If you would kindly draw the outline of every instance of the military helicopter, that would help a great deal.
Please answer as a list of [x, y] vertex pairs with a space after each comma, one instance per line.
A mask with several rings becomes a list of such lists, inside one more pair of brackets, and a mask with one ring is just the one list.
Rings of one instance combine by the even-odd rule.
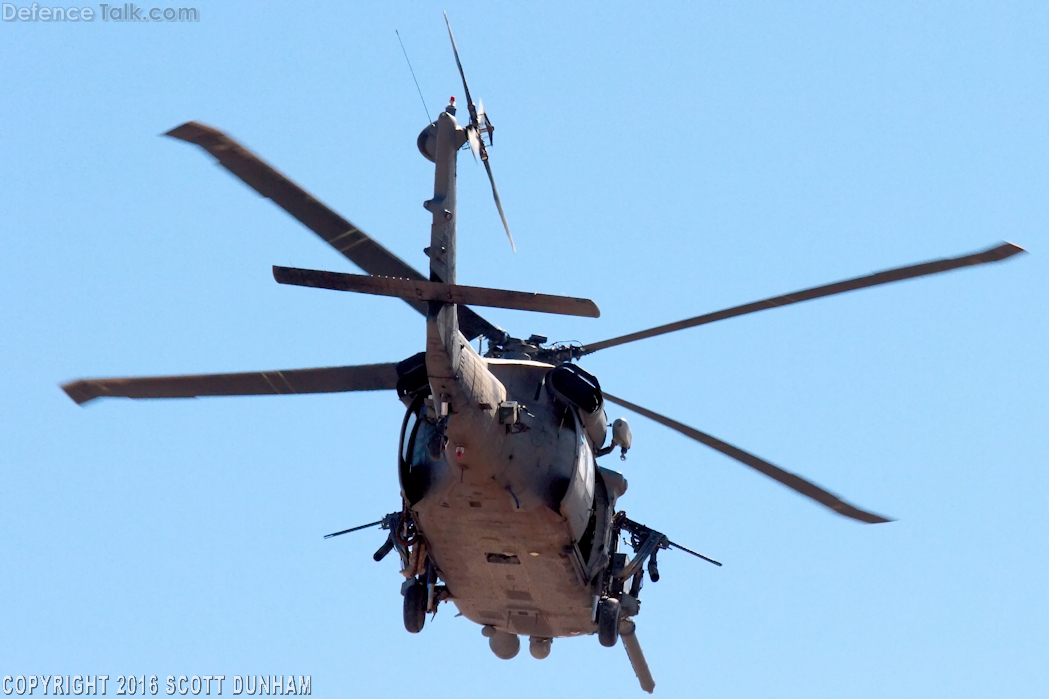
[[552, 344], [539, 334], [520, 339], [482, 318], [471, 305], [597, 318], [598, 306], [586, 299], [459, 285], [456, 274], [456, 169], [459, 152], [468, 147], [485, 167], [503, 228], [514, 244], [488, 159], [494, 128], [481, 103], [472, 100], [449, 23], [448, 31], [465, 94], [469, 122], [459, 124], [455, 99], [417, 137], [418, 150], [434, 165], [434, 193], [423, 205], [431, 215], [428, 276], [424, 276], [226, 134], [197, 122], [183, 123], [165, 135], [202, 147], [230, 172], [290, 214], [367, 273], [358, 275], [274, 266], [273, 273], [279, 283], [400, 298], [425, 317], [425, 350], [402, 361], [379, 364], [225, 374], [78, 380], [61, 386], [78, 405], [100, 397], [152, 398], [377, 391], [394, 391], [406, 408], [399, 439], [400, 508], [380, 520], [327, 535], [331, 537], [377, 526], [389, 534], [373, 557], [377, 562], [396, 549], [401, 561], [404, 626], [417, 634], [442, 602], [452, 602], [465, 618], [478, 624], [496, 656], [505, 660], [517, 656], [524, 635], [533, 658], [548, 657], [553, 639], [596, 634], [602, 646], [612, 647], [621, 639], [642, 689], [651, 693], [655, 684], [635, 634], [642, 583], [659, 579], [657, 555], [671, 548], [719, 563], [670, 540], [666, 534], [629, 519], [617, 504], [628, 488], [626, 478], [596, 461], [618, 449], [624, 460], [633, 440], [628, 423], [620, 417], [609, 425], [605, 405], [610, 402], [661, 423], [769, 477], [845, 517], [874, 525], [892, 520], [849, 503], [812, 482], [708, 434], [606, 392], [577, 361], [600, 350], [751, 313], [874, 286], [1005, 260], [1024, 251], [1007, 242], [977, 253], [901, 267], [769, 298], [590, 344]]

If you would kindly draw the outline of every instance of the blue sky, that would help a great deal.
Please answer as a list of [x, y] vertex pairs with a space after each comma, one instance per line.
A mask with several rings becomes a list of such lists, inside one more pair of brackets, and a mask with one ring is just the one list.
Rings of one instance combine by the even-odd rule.
[[611, 392], [710, 432], [899, 521], [866, 527], [833, 515], [720, 455], [625, 410], [635, 432], [622, 507], [638, 519], [725, 563], [721, 570], [675, 553], [661, 557], [662, 581], [645, 587], [638, 631], [662, 696], [785, 697], [1037, 697], [1049, 683], [1047, 357], [1048, 13], [1045, 3], [591, 3], [314, 5], [206, 2], [196, 24], [0, 23], [0, 329], [0, 368], [0, 562], [0, 674], [312, 674], [315, 695], [374, 697], [425, 690], [432, 697], [565, 695], [615, 686], [639, 692], [624, 653], [589, 638], [556, 641], [550, 659], [496, 660], [476, 627], [445, 607], [418, 637], [402, 630], [397, 564], [370, 560], [382, 537], [371, 531], [324, 542], [322, 534], [375, 519], [399, 506], [394, 455], [402, 405], [384, 394], [73, 405], [57, 385], [78, 377], [258, 370], [401, 360], [423, 348], [423, 320], [398, 301], [276, 285], [271, 264], [355, 271], [319, 239], [189, 146], [157, 135], [191, 118], [224, 129], [413, 265], [424, 266], [432, 170], [414, 148], [425, 117], [394, 32], [399, 29], [432, 115], [460, 88], [440, 11], [449, 11], [471, 87], [498, 128], [491, 159], [519, 252], [510, 253], [481, 168], [465, 155], [460, 166], [460, 282], [593, 298], [604, 311], [599, 321], [490, 310], [485, 316], [518, 334], [588, 342], [821, 283], [1013, 241], [1032, 253], [1005, 263], [784, 308], [608, 350], [583, 363]]

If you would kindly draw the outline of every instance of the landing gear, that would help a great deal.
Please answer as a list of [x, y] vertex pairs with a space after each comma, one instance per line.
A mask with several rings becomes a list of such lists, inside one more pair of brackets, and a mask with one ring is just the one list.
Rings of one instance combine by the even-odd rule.
[[[660, 549], [669, 547], [671, 543], [665, 535], [627, 519], [624, 512], [619, 512], [612, 519], [612, 549], [607, 570], [599, 593], [601, 597], [595, 612], [599, 641], [605, 648], [617, 645], [622, 629], [634, 629], [631, 619], [640, 612], [639, 594], [644, 580], [644, 565], [647, 560], [650, 579], [655, 583], [659, 578], [656, 556]], [[633, 556], [616, 551], [623, 532], [629, 533], [629, 544], [634, 552]]]
[[[613, 647], [621, 637], [630, 662], [643, 690], [652, 693], [655, 684], [636, 636], [636, 628], [633, 619], [640, 611], [639, 595], [645, 574], [644, 565], [647, 559], [649, 579], [653, 582], [659, 581], [657, 555], [659, 550], [673, 547], [720, 566], [718, 562], [673, 542], [665, 535], [627, 518], [624, 512], [618, 512], [612, 517], [610, 557], [603, 577], [594, 591], [595, 596], [600, 595], [594, 614], [599, 640], [604, 647]], [[629, 534], [629, 544], [634, 553], [632, 557], [617, 551], [623, 533]]]
[[428, 592], [427, 585], [416, 578], [405, 582], [402, 591], [404, 596], [403, 605], [403, 617], [406, 630], [411, 633], [419, 633], [424, 627], [428, 603]]
[[619, 639], [620, 611], [620, 601], [613, 597], [606, 597], [600, 601], [598, 609], [598, 635], [601, 645], [608, 647], [614, 647]]
[[402, 512], [388, 515], [383, 519], [383, 528], [390, 531], [388, 539], [372, 557], [379, 562], [392, 550], [396, 550], [401, 560], [403, 574], [407, 578], [400, 587], [403, 598], [403, 620], [405, 628], [409, 633], [419, 633], [423, 629], [427, 613], [436, 611], [439, 603], [450, 597], [446, 587], [438, 584], [439, 572], [427, 553], [425, 542], [417, 530], [406, 502]]

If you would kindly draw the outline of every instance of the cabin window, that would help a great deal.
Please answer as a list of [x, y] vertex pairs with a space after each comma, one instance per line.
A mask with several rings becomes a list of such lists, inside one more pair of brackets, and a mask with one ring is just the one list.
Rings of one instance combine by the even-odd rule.
[[427, 420], [425, 413], [426, 408], [424, 398], [420, 395], [412, 403], [406, 412], [402, 426], [399, 449], [399, 473], [403, 494], [412, 506], [424, 497], [431, 483], [433, 464], [429, 456], [428, 445], [436, 427]]
[[413, 404], [408, 410], [405, 416], [400, 439], [400, 460], [402, 465], [410, 465], [411, 459], [412, 443], [416, 435], [420, 421], [419, 417], [419, 413], [422, 406], [417, 406]]

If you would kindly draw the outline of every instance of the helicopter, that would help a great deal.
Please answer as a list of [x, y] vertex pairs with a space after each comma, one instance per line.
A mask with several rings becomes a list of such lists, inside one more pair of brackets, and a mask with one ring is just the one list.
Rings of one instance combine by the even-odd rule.
[[671, 548], [720, 564], [627, 517], [618, 504], [628, 490], [624, 475], [597, 462], [618, 450], [623, 459], [633, 445], [629, 424], [622, 417], [609, 423], [607, 409], [611, 403], [665, 425], [769, 477], [845, 517], [871, 525], [892, 520], [854, 505], [805, 479], [711, 435], [608, 393], [579, 361], [597, 351], [738, 316], [869, 287], [1005, 260], [1024, 251], [1006, 242], [977, 253], [906, 266], [757, 301], [594, 343], [556, 344], [537, 334], [519, 338], [484, 319], [473, 307], [505, 308], [597, 318], [597, 304], [587, 299], [459, 285], [456, 273], [456, 187], [458, 155], [467, 148], [484, 164], [498, 213], [509, 242], [514, 243], [488, 158], [495, 130], [480, 101], [473, 102], [449, 25], [449, 35], [463, 85], [468, 117], [461, 125], [454, 98], [415, 140], [420, 153], [434, 165], [434, 191], [424, 205], [431, 218], [428, 275], [421, 274], [220, 130], [190, 121], [166, 134], [204, 149], [229, 171], [304, 224], [367, 274], [358, 275], [274, 266], [277, 283], [394, 297], [405, 301], [425, 317], [425, 349], [401, 361], [369, 365], [189, 376], [89, 379], [64, 384], [63, 389], [79, 405], [100, 397], [151, 398], [376, 391], [392, 391], [405, 406], [397, 457], [401, 494], [399, 508], [377, 521], [327, 535], [332, 537], [376, 526], [388, 534], [373, 558], [380, 560], [395, 550], [401, 562], [404, 626], [416, 634], [443, 602], [451, 602], [465, 618], [478, 624], [496, 657], [515, 658], [525, 636], [533, 658], [547, 658], [555, 638], [596, 635], [601, 646], [623, 645], [642, 689], [652, 693], [655, 684], [635, 633], [643, 583], [659, 581], [658, 554]]

